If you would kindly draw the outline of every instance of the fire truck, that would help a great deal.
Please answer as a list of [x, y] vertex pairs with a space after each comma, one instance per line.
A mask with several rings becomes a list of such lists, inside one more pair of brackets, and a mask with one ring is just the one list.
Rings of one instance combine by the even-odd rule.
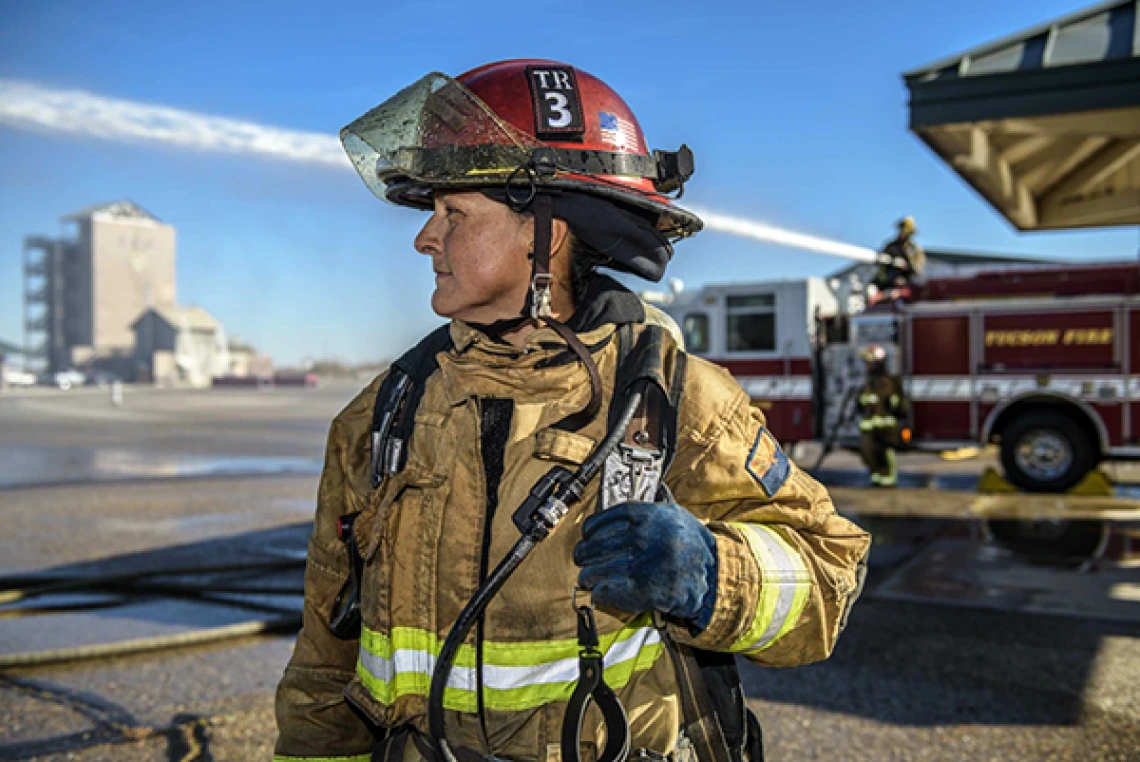
[[936, 451], [990, 443], [999, 444], [1005, 478], [1028, 492], [1064, 492], [1105, 459], [1140, 459], [1140, 368], [1133, 368], [1133, 354], [1140, 364], [1140, 263], [1113, 263], [1075, 266], [1023, 266], [980, 268], [966, 274], [936, 278], [866, 308], [860, 294], [819, 278], [707, 286], [695, 292], [681, 292], [664, 308], [682, 328], [689, 351], [719, 364], [731, 372], [766, 414], [773, 431], [785, 442], [837, 438], [841, 444], [853, 445], [859, 436], [853, 402], [865, 379], [859, 348], [875, 343], [887, 349], [888, 367], [903, 378], [911, 404], [912, 447]]

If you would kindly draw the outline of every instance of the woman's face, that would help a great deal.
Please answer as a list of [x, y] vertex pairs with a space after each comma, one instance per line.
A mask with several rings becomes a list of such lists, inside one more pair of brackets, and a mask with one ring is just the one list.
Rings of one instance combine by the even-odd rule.
[[477, 191], [441, 191], [435, 193], [433, 214], [416, 237], [414, 245], [417, 251], [431, 257], [436, 286], [431, 299], [432, 308], [439, 315], [475, 323], [487, 323], [519, 316], [530, 286], [531, 266], [528, 258], [533, 242], [533, 223], [530, 218], [513, 213], [506, 205], [493, 201]]

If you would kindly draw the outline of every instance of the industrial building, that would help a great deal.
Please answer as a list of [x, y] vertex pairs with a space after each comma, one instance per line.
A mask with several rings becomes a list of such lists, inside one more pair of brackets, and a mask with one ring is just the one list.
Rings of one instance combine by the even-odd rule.
[[214, 378], [229, 375], [230, 369], [229, 349], [223, 326], [202, 307], [165, 306], [147, 309], [131, 326], [135, 334], [134, 355], [136, 366], [136, 380], [149, 381], [161, 386], [186, 386], [198, 388], [210, 386]]
[[77, 366], [101, 365], [126, 377], [134, 373], [132, 324], [150, 307], [173, 306], [176, 302], [176, 230], [128, 199], [81, 210], [60, 218], [65, 230], [60, 237], [30, 236], [24, 240], [25, 344], [29, 371], [56, 372]]

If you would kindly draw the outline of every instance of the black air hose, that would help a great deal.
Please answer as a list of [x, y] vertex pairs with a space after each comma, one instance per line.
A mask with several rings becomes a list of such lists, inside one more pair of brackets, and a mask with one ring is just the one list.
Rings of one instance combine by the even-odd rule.
[[609, 455], [625, 437], [627, 430], [644, 396], [640, 390], [630, 395], [626, 406], [616, 424], [594, 451], [557, 493], [549, 496], [535, 511], [530, 526], [496, 567], [459, 614], [442, 647], [433, 672], [429, 694], [429, 730], [432, 740], [444, 762], [457, 762], [447, 744], [445, 734], [443, 697], [458, 649], [488, 604], [536, 545], [548, 536], [570, 507], [580, 500], [587, 485], [600, 469]]

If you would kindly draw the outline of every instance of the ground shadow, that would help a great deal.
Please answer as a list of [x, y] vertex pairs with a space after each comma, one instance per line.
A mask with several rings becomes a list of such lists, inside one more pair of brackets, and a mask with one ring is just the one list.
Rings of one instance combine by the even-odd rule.
[[873, 600], [858, 603], [831, 659], [823, 663], [792, 669], [765, 669], [741, 662], [746, 695], [779, 703], [799, 704], [833, 712], [863, 716], [888, 724], [926, 726], [980, 723], [990, 725], [1075, 725], [1081, 722], [1083, 695], [1103, 639], [1112, 636], [1140, 637], [1140, 625], [1054, 616], [979, 610]]

